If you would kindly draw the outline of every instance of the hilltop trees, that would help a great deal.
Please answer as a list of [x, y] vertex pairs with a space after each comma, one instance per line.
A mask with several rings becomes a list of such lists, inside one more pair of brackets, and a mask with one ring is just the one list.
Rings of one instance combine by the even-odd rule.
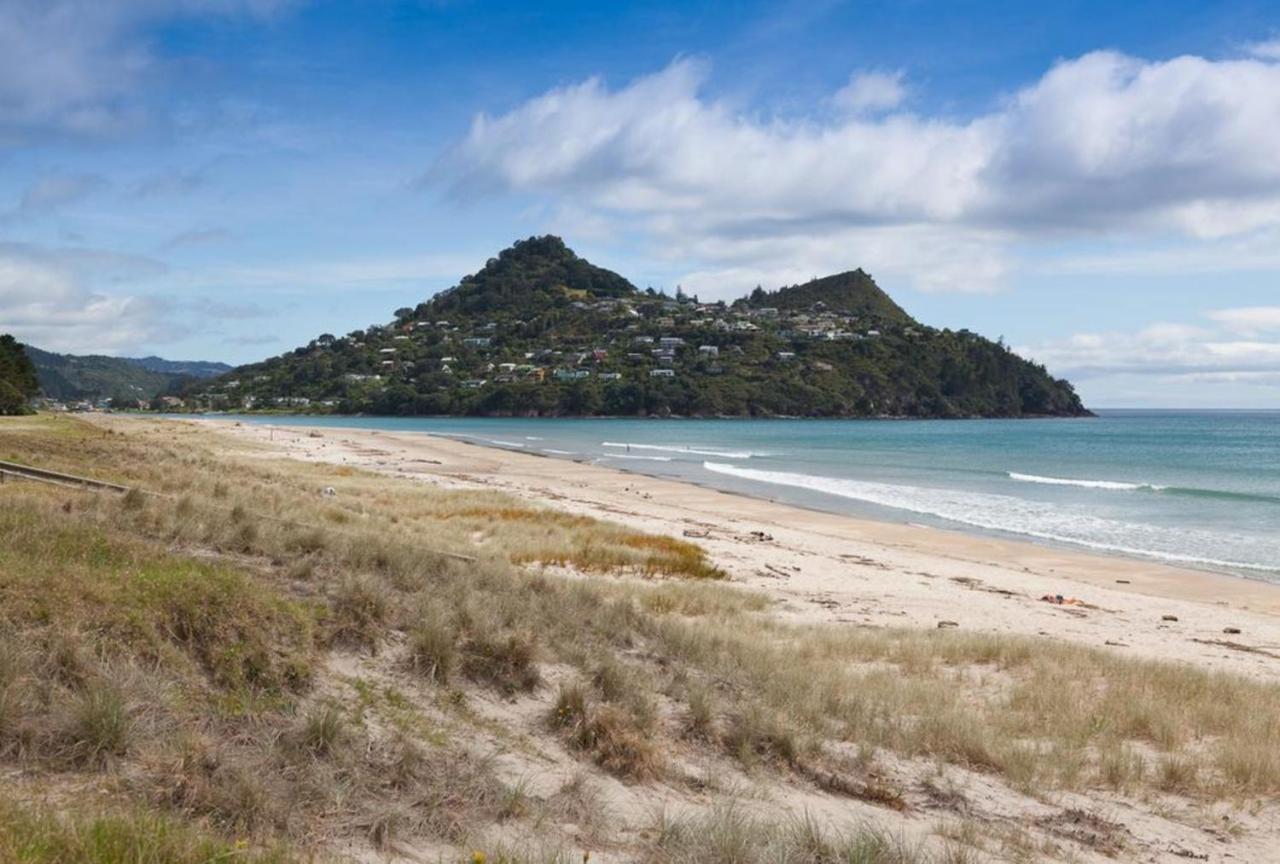
[[0, 335], [0, 415], [12, 415], [30, 413], [29, 401], [38, 391], [38, 386], [35, 367], [27, 356], [22, 345], [10, 334]]

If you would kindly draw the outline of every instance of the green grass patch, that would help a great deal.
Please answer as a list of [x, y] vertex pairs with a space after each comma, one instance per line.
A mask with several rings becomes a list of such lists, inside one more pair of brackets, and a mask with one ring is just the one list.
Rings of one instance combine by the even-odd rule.
[[47, 809], [25, 808], [9, 802], [0, 802], [0, 860], [8, 864], [219, 864], [223, 862], [242, 864], [288, 864], [301, 860], [286, 852], [278, 850], [261, 851], [215, 839], [192, 828], [155, 814], [137, 813], [93, 815], [75, 814], [56, 814]]

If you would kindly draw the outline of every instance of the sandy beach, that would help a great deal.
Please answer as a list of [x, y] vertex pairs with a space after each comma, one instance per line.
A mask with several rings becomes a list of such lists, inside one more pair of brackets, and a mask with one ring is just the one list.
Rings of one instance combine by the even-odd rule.
[[[931, 528], [852, 518], [594, 465], [491, 448], [429, 435], [366, 430], [246, 424], [216, 420], [200, 421], [259, 446], [261, 454], [347, 465], [454, 488], [499, 490], [566, 511], [613, 520], [641, 530], [686, 538], [702, 545], [733, 582], [769, 594], [779, 614], [794, 619], [876, 627], [958, 627], [966, 630], [1031, 635], [1094, 646], [1131, 655], [1182, 661], [1262, 679], [1280, 680], [1280, 587], [1259, 581]], [[1045, 594], [1069, 599], [1062, 605], [1043, 601]]]

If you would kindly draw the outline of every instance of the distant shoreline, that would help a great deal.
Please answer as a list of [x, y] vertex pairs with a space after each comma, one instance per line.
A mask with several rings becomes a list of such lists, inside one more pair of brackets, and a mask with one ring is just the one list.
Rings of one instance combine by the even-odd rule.
[[[309, 433], [377, 439], [380, 446], [392, 440], [408, 449], [451, 447], [475, 448], [502, 463], [523, 461], [523, 457], [546, 459], [588, 470], [623, 476], [643, 484], [661, 484], [668, 499], [681, 494], [678, 490], [697, 490], [753, 505], [762, 505], [826, 519], [847, 520], [867, 535], [908, 533], [933, 554], [950, 556], [949, 546], [989, 545], [1003, 551], [1016, 550], [1015, 559], [1048, 557], [1068, 559], [1075, 576], [1091, 582], [1088, 570], [1158, 573], [1162, 592], [1185, 580], [1198, 586], [1204, 579], [1219, 587], [1207, 592], [1193, 591], [1194, 596], [1219, 596], [1222, 591], [1251, 594], [1255, 585], [1280, 616], [1280, 584], [1248, 575], [1185, 562], [1166, 562], [1152, 557], [1047, 540], [1010, 531], [987, 530], [963, 524], [932, 524], [918, 517], [898, 519], [858, 513], [718, 486], [690, 477], [675, 478], [646, 473], [631, 467], [600, 464], [592, 459], [506, 447], [464, 437], [421, 430], [384, 430], [360, 427], [251, 423], [242, 429], [279, 430], [314, 443]], [[233, 428], [233, 418], [204, 415], [201, 419], [214, 427]], [[268, 434], [257, 436], [268, 440], [279, 437]]]
[[[261, 412], [252, 414], [171, 415], [178, 418], [195, 416], [215, 421], [248, 418], [248, 422], [273, 427], [272, 417], [304, 419], [305, 427], [292, 427], [282, 423], [276, 428], [293, 429], [305, 428], [341, 432], [361, 429], [379, 434], [409, 434], [462, 443], [495, 451], [591, 465], [633, 476], [654, 478], [802, 510], [889, 525], [910, 525], [926, 530], [958, 533], [964, 536], [1029, 544], [1035, 547], [1175, 568], [1180, 570], [1280, 586], [1280, 582], [1265, 575], [1277, 572], [1272, 569], [1245, 564], [1170, 558], [1154, 553], [1095, 545], [1088, 542], [1037, 535], [1012, 528], [990, 527], [950, 519], [945, 516], [898, 508], [869, 501], [846, 500], [842, 505], [802, 499], [802, 495], [736, 488], [702, 478], [645, 471], [643, 467], [618, 464], [602, 465], [597, 458], [548, 452], [492, 442], [463, 433], [420, 429], [380, 429], [370, 426], [323, 426], [323, 418], [335, 417], [347, 420], [422, 420], [496, 422], [513, 420], [544, 421], [599, 421], [684, 420], [702, 422], [715, 419], [754, 421], [784, 420], [788, 418], [726, 418], [674, 417], [670, 418], [602, 417], [515, 418], [507, 417], [401, 417], [377, 415], [268, 414]], [[859, 418], [896, 422], [928, 422], [920, 418]], [[1110, 409], [1118, 413], [1143, 413], [1149, 409]], [[999, 422], [1034, 418], [973, 418]], [[792, 418], [819, 421], [838, 421], [843, 418]], [[1100, 419], [1096, 416], [1089, 418], [1043, 418], [1039, 419]]]
[[845, 421], [872, 421], [887, 422], [910, 421], [936, 421], [947, 422], [993, 420], [1095, 420], [1099, 415], [1091, 409], [1083, 414], [1024, 414], [1015, 416], [993, 415], [940, 416], [926, 415], [785, 415], [781, 414], [759, 415], [740, 414], [726, 415], [683, 415], [679, 414], [615, 415], [594, 414], [590, 415], [446, 414], [372, 414], [362, 413], [344, 414], [329, 412], [301, 413], [294, 411], [263, 410], [175, 412], [122, 411], [114, 413], [134, 413], [144, 416], [202, 417], [248, 416], [257, 417], [321, 417], [444, 420], [665, 420], [679, 420], [768, 421], [772, 420]]

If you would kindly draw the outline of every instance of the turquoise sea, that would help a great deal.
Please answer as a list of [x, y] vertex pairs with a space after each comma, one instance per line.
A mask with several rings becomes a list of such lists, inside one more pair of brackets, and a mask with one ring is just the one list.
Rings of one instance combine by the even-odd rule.
[[932, 421], [562, 419], [452, 419], [360, 417], [235, 417], [245, 422], [353, 427], [437, 434], [551, 457], [584, 460], [832, 511], [988, 533], [1135, 556], [1280, 582], [1280, 412], [1115, 411], [1091, 419]]

